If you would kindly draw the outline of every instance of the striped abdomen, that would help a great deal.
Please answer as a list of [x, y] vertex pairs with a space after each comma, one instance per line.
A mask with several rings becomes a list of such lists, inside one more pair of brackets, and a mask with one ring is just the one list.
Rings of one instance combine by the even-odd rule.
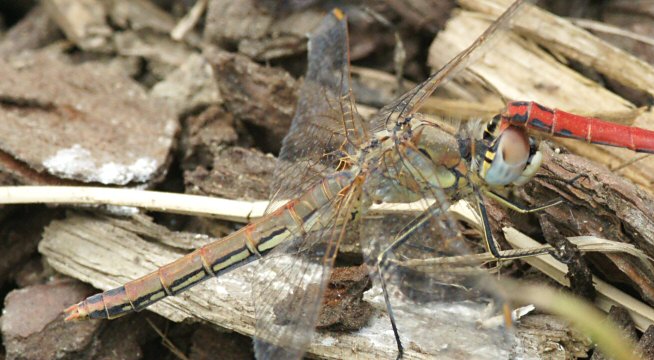
[[627, 148], [637, 152], [654, 153], [654, 131], [644, 129], [636, 127], [618, 124], [591, 117], [581, 116], [555, 109], [551, 109], [534, 102], [527, 102], [515, 101], [509, 103], [501, 115], [503, 122], [511, 125], [526, 127], [551, 134], [553, 136], [583, 140], [589, 143]]
[[81, 302], [66, 309], [66, 321], [86, 319], [112, 319], [134, 311], [139, 311], [167, 296], [177, 294], [206, 279], [234, 269], [256, 259], [259, 254], [264, 254], [299, 231], [318, 209], [330, 203], [344, 187], [352, 182], [354, 175], [348, 171], [342, 171], [328, 177], [299, 198], [291, 201], [282, 207], [243, 228], [238, 231], [204, 246], [173, 262], [162, 267], [151, 273], [117, 288], [91, 296]]

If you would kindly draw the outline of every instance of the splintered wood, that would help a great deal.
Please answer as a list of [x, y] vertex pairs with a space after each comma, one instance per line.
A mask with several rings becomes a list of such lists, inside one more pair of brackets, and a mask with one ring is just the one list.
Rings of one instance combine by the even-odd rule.
[[172, 111], [163, 103], [152, 98], [135, 82], [116, 69], [100, 64], [71, 65], [51, 54], [40, 53], [14, 57], [6, 61], [0, 59], [0, 121], [2, 125], [0, 132], [0, 169], [13, 177], [15, 182], [26, 184], [60, 184], [69, 181], [102, 183], [106, 185], [145, 184], [153, 182], [164, 173], [170, 159], [170, 150], [179, 125]]
[[[71, 213], [66, 219], [52, 222], [46, 229], [39, 250], [56, 270], [89, 283], [98, 289], [108, 290], [145, 274], [181, 256], [185, 252], [170, 247], [179, 242], [186, 244], [192, 238], [188, 235], [172, 232], [143, 218], [125, 220], [80, 213]], [[247, 265], [216, 279], [211, 279], [177, 296], [168, 298], [155, 304], [148, 309], [174, 321], [192, 320], [207, 322], [250, 336], [254, 335], [254, 314], [250, 284], [254, 276], [252, 265]], [[387, 317], [376, 313], [362, 329], [352, 332], [319, 332], [308, 349], [309, 353], [328, 359], [339, 359], [355, 357], [362, 359], [390, 358], [396, 355], [396, 347]], [[517, 350], [527, 357], [537, 357], [541, 354], [557, 354], [568, 357], [570, 353], [585, 352], [589, 344], [583, 337], [571, 332], [564, 323], [558, 323], [553, 329], [551, 321], [533, 319], [523, 328], [519, 327], [516, 334], [528, 345]], [[405, 359], [432, 359], [436, 354], [408, 348]], [[568, 340], [568, 346], [554, 350], [543, 347], [544, 342], [557, 343], [562, 336]], [[205, 236], [197, 239], [199, 245], [211, 240]], [[168, 245], [147, 240], [152, 238], [160, 239]]]
[[[182, 25], [180, 42], [168, 38], [175, 25], [174, 17], [145, 0], [79, 1], [73, 6], [63, 0], [45, 0], [44, 5], [69, 41], [82, 51], [104, 56], [111, 53], [125, 63], [131, 62], [131, 77], [147, 76], [143, 84], [154, 85], [149, 99], [124, 76], [97, 81], [121, 88], [94, 88], [95, 94], [86, 87], [94, 78], [77, 65], [75, 72], [67, 72], [72, 65], [53, 60], [40, 62], [43, 72], [25, 75], [34, 64], [0, 66], [0, 118], [8, 117], [0, 137], [0, 168], [5, 163], [28, 172], [15, 175], [21, 183], [39, 182], [28, 177], [35, 170], [49, 174], [44, 163], [54, 149], [124, 150], [131, 156], [150, 154], [157, 166], [142, 179], [132, 178], [112, 184], [155, 184], [165, 172], [172, 156], [178, 156], [186, 192], [228, 197], [265, 198], [273, 167], [273, 157], [242, 147], [256, 144], [266, 151], [277, 152], [292, 118], [300, 82], [292, 77], [293, 59], [287, 69], [254, 63], [297, 56], [306, 50], [305, 33], [312, 30], [324, 12], [308, 8], [283, 17], [276, 16], [277, 7], [266, 10], [255, 0], [240, 1], [216, 0], [207, 2], [204, 37], [212, 46], [202, 46], [193, 28], [198, 18]], [[654, 68], [563, 19], [529, 5], [513, 19], [514, 32], [493, 42], [487, 53], [425, 103], [423, 111], [446, 117], [488, 117], [501, 111], [505, 99], [537, 101], [566, 111], [595, 116], [654, 130], [654, 111], [637, 108], [628, 96], [611, 90], [579, 74], [568, 63], [578, 64], [635, 90], [654, 96]], [[567, 204], [546, 210], [563, 236], [589, 234], [634, 245], [654, 258], [654, 198], [622, 178], [626, 177], [650, 192], [654, 191], [654, 159], [644, 159], [615, 172], [543, 145], [547, 160], [540, 173], [547, 177], [537, 179], [516, 195], [535, 206], [560, 195]], [[107, 290], [144, 275], [214, 239], [204, 236], [173, 232], [143, 216], [121, 219], [73, 211], [46, 227], [39, 250], [56, 271]], [[247, 265], [147, 308], [176, 322], [188, 320], [208, 323], [251, 336], [255, 333], [251, 289], [254, 269]], [[411, 0], [412, 9], [403, 8], [403, 2], [386, 0], [387, 6], [431, 33], [438, 32], [445, 17], [450, 19], [430, 47], [428, 62], [433, 71], [439, 69], [475, 39], [508, 4], [506, 0], [459, 1], [464, 9], [441, 15], [431, 7], [432, 0]], [[373, 359], [394, 357], [398, 351], [383, 305], [357, 331], [345, 332], [319, 331], [308, 350], [312, 356], [335, 359], [348, 358]], [[516, 350], [517, 357], [566, 358], [586, 355], [592, 343], [563, 322], [546, 315], [530, 315], [516, 330], [525, 348]], [[616, 274], [650, 305], [654, 303], [653, 271], [651, 265], [625, 254], [594, 255], [594, 264]], [[391, 102], [396, 94], [395, 77], [376, 70], [356, 69], [352, 81], [357, 100], [378, 108]], [[628, 150], [594, 146], [571, 140], [561, 140], [568, 149], [616, 169], [641, 156]], [[545, 231], [488, 204], [497, 240], [504, 240], [501, 226], [510, 225], [541, 236]], [[76, 143], [59, 143], [57, 121], [72, 120], [83, 115], [89, 130], [72, 129], [80, 136]], [[39, 33], [25, 45], [8, 34], [12, 43], [0, 43], [0, 55], [46, 41]], [[56, 143], [30, 150], [28, 127], [48, 129], [47, 135], [35, 134]], [[443, 354], [425, 351], [408, 339], [405, 359], [428, 359]], [[371, 44], [378, 34], [366, 35], [368, 41], [350, 51], [353, 58], [380, 50]], [[107, 126], [124, 113], [142, 119], [114, 129]], [[41, 76], [48, 83], [60, 83], [57, 89], [29, 87]], [[183, 121], [178, 154], [174, 154], [178, 116]], [[360, 258], [360, 245], [343, 242], [340, 246]], [[159, 108], [155, 97], [165, 99], [173, 105]], [[100, 182], [97, 177], [71, 177], [76, 180]], [[230, 53], [212, 45], [221, 45], [241, 53]], [[460, 358], [475, 358], [474, 348]], [[374, 113], [373, 109], [360, 106], [360, 113]], [[98, 138], [84, 136], [87, 131], [99, 133]], [[461, 333], [462, 342], [476, 334]], [[365, 17], [349, 16], [353, 24]], [[95, 118], [84, 109], [93, 106]], [[235, 230], [231, 222], [221, 229]], [[358, 232], [347, 233], [358, 241]], [[577, 174], [587, 175], [571, 183]], [[144, 96], [137, 105], [130, 101]], [[16, 113], [29, 116], [17, 120]], [[50, 22], [38, 27], [53, 27]]]
[[[648, 129], [654, 129], [654, 113], [650, 110], [639, 110], [628, 100], [581, 75], [559, 59], [574, 61], [636, 90], [654, 95], [654, 67], [613, 46], [564, 19], [532, 6], [527, 5], [512, 21], [517, 33], [503, 38], [493, 44], [493, 49], [466, 71], [466, 75], [454, 81], [466, 87], [456, 87], [458, 96], [464, 88], [467, 100], [486, 100], [490, 97], [517, 100], [534, 100], [550, 107], [603, 118]], [[434, 69], [438, 69], [477, 37], [502, 9], [495, 1], [462, 1], [463, 6], [476, 12], [460, 11], [453, 16], [431, 45], [428, 62]], [[588, 158], [615, 168], [643, 156], [628, 150], [590, 145], [574, 140], [557, 140], [571, 150]], [[654, 158], [646, 158], [624, 168], [619, 173], [652, 192], [654, 180]], [[448, 87], [452, 93], [456, 84]]]

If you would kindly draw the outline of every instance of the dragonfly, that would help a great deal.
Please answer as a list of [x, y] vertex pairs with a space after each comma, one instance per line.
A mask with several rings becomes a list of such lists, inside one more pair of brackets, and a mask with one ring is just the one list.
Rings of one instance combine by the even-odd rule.
[[[400, 358], [404, 355], [403, 333], [428, 333], [436, 328], [463, 323], [479, 332], [478, 340], [510, 344], [505, 331], [476, 329], [476, 321], [488, 304], [503, 304], [502, 295], [485, 285], [486, 273], [481, 266], [445, 265], [438, 271], [423, 272], [401, 264], [404, 259], [460, 258], [476, 251], [463, 237], [458, 224], [446, 211], [454, 200], [471, 198], [476, 205], [482, 221], [485, 249], [497, 259], [537, 255], [549, 250], [502, 251], [492, 236], [485, 205], [489, 198], [521, 213], [533, 212], [562, 203], [558, 198], [531, 209], [515, 203], [503, 194], [532, 180], [542, 162], [538, 139], [532, 132], [652, 153], [654, 149], [654, 132], [551, 109], [534, 102], [513, 101], [488, 122], [471, 121], [456, 128], [430, 120], [417, 112], [425, 100], [440, 86], [476, 60], [519, 12], [524, 1], [515, 1], [474, 43], [438, 71], [367, 120], [358, 115], [350, 85], [347, 19], [339, 9], [331, 12], [313, 32], [309, 39], [307, 72], [291, 128], [284, 140], [273, 185], [270, 205], [264, 217], [153, 272], [114, 289], [91, 296], [65, 310], [66, 320], [111, 319], [144, 309], [158, 301], [256, 260], [255, 277], [252, 282], [256, 321], [255, 352], [259, 359], [300, 359], [312, 339], [324, 292], [340, 245], [346, 235], [357, 232], [373, 279], [380, 284]], [[417, 203], [424, 209], [419, 215], [380, 216], [372, 209], [380, 203]], [[437, 318], [423, 312], [430, 304], [447, 316]], [[448, 351], [456, 351], [457, 338], [447, 342]], [[478, 313], [465, 312], [473, 307]]]

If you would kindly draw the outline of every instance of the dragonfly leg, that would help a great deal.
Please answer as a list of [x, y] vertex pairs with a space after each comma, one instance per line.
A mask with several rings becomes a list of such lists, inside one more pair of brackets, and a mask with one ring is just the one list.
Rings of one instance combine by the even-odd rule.
[[541, 178], [549, 179], [553, 181], [557, 181], [561, 182], [562, 180], [565, 185], [573, 186], [575, 182], [582, 178], [588, 179], [589, 175], [584, 173], [576, 175], [572, 178], [567, 180], [563, 180], [559, 178], [542, 174], [537, 174], [536, 177]]
[[[389, 266], [395, 266], [396, 262], [391, 256], [393, 252], [402, 246], [407, 245], [407, 243], [412, 237], [414, 230], [426, 224], [433, 216], [437, 217], [444, 212], [442, 208], [436, 204], [434, 204], [417, 217], [412, 220], [400, 231], [391, 244], [381, 251], [376, 260], [376, 266], [380, 279], [385, 302], [398, 349], [398, 354], [397, 359], [402, 359], [404, 351], [390, 299], [387, 286], [387, 279], [385, 275]], [[450, 233], [450, 237], [455, 237], [461, 234], [457, 231], [453, 229]], [[450, 239], [444, 239], [447, 244]]]
[[[385, 278], [382, 272], [382, 267], [387, 264], [382, 265], [382, 264], [379, 260], [377, 263], [377, 271], [379, 275], [383, 294], [386, 307], [391, 323], [392, 328], [396, 342], [397, 347], [398, 351], [397, 360], [402, 359], [404, 351], [402, 343], [400, 338], [399, 333], [394, 314], [391, 304], [388, 292]], [[385, 258], [385, 256], [383, 255], [380, 257]], [[385, 262], [387, 260], [381, 260]]]
[[[513, 259], [525, 257], [552, 253], [552, 249], [548, 248], [513, 250], [509, 252], [504, 252], [500, 249], [499, 245], [492, 235], [492, 228], [488, 216], [484, 200], [479, 189], [475, 188], [477, 203], [482, 222], [483, 230], [483, 235], [486, 243], [486, 247], [495, 259]], [[514, 210], [526, 213], [542, 210], [546, 208], [560, 204], [563, 199], [557, 199], [545, 205], [533, 208], [527, 208], [513, 203], [509, 200], [500, 195], [488, 191], [486, 192], [491, 198], [498, 199], [508, 207]]]
[[580, 173], [571, 179], [565, 181], [566, 184], [572, 186], [578, 180], [582, 178], [588, 179], [589, 177], [589, 175], [584, 173]]
[[[396, 249], [406, 242], [409, 237], [404, 235], [406, 233], [404, 232], [396, 238], [389, 246], [380, 253], [377, 259], [377, 270], [380, 280], [385, 303], [398, 349], [397, 360], [402, 359], [404, 351], [391, 303], [387, 286], [385, 273], [387, 268], [391, 262], [389, 257], [392, 251]], [[420, 217], [411, 222], [408, 226], [411, 229], [414, 222], [418, 222], [417, 226], [421, 222], [417, 221]]]
[[491, 198], [497, 201], [504, 206], [510, 209], [523, 214], [536, 212], [541, 211], [550, 207], [556, 206], [562, 204], [565, 200], [562, 198], [556, 198], [544, 204], [533, 207], [527, 207], [523, 205], [516, 203], [505, 197], [490, 190], [484, 190], [484, 193]]
[[[536, 255], [531, 251], [521, 255], [520, 251], [509, 256], [502, 253], [498, 243], [493, 238], [491, 229], [484, 201], [480, 193], [479, 189], [475, 189], [475, 191], [484, 229], [484, 237], [486, 240], [487, 249], [498, 259], [515, 258]], [[516, 203], [505, 197], [491, 190], [483, 190], [484, 194], [497, 201], [504, 206], [510, 209], [523, 214], [539, 212], [548, 208], [562, 204], [565, 200], [560, 197], [552, 200], [544, 204], [533, 207], [529, 207]], [[565, 182], [571, 185], [579, 179], [588, 175], [580, 174]], [[552, 251], [547, 251], [543, 250], [542, 254], [546, 253], [557, 257]]]

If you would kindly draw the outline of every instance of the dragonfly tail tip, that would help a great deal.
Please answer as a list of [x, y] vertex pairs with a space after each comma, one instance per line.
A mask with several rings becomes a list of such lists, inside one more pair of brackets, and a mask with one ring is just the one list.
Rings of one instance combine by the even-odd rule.
[[65, 317], [63, 321], [68, 322], [79, 321], [88, 319], [88, 314], [84, 314], [86, 313], [82, 310], [82, 303], [78, 303], [78, 304], [71, 305], [71, 306], [64, 310]]

